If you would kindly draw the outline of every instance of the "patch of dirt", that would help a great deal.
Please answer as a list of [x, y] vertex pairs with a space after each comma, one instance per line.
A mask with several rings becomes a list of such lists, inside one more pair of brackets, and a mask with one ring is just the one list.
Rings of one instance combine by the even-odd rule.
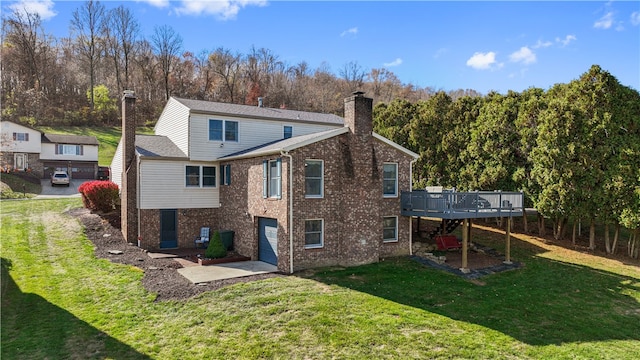
[[[232, 284], [285, 276], [277, 273], [263, 274], [239, 278], [222, 280], [196, 285], [189, 281], [177, 272], [177, 269], [184, 267], [175, 259], [168, 258], [162, 259], [153, 259], [143, 250], [134, 245], [126, 242], [120, 230], [120, 213], [114, 213], [98, 215], [85, 208], [79, 208], [68, 211], [69, 215], [75, 217], [84, 225], [87, 238], [94, 244], [96, 257], [107, 259], [115, 263], [131, 265], [141, 269], [144, 273], [142, 283], [146, 290], [157, 294], [156, 301], [187, 299], [207, 291], [216, 290]], [[115, 250], [121, 254], [111, 254]]]
[[[503, 259], [472, 251], [468, 251], [467, 256], [467, 268], [473, 270], [487, 268], [494, 266], [499, 265], [503, 263]], [[450, 251], [445, 254], [447, 261], [446, 259], [445, 265], [455, 269], [458, 269], [462, 267], [462, 251]]]

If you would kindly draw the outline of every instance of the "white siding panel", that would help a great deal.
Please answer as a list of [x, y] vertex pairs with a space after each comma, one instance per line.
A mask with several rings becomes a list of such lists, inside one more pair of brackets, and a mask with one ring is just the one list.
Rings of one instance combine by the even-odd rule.
[[119, 188], [121, 188], [122, 180], [122, 153], [121, 142], [119, 142], [110, 166], [110, 180], [117, 184]]
[[[215, 208], [219, 207], [219, 186], [212, 188], [187, 188], [185, 185], [185, 165], [199, 165], [214, 166], [218, 167], [218, 164], [204, 163], [194, 163], [183, 161], [143, 160], [140, 162], [140, 182], [139, 187], [140, 191], [139, 204], [139, 208], [144, 209], [170, 209], [193, 208]], [[217, 178], [216, 180], [219, 184], [219, 167], [216, 171]]]
[[174, 99], [170, 98], [156, 124], [153, 132], [157, 135], [161, 135], [166, 136], [182, 150], [185, 154], [189, 155], [189, 109], [185, 106]]
[[[6, 152], [41, 153], [41, 133], [37, 131], [24, 126], [7, 121], [1, 121], [1, 151]], [[13, 132], [20, 133], [28, 133], [29, 141], [17, 141], [13, 140]]]
[[[243, 119], [220, 116], [215, 116], [203, 114], [192, 114], [190, 124], [191, 128], [190, 132], [191, 136], [190, 149], [190, 159], [196, 161], [214, 161], [220, 157], [277, 140], [284, 138], [284, 125], [293, 126], [293, 136], [304, 135], [342, 127], [344, 125], [331, 125], [300, 123], [294, 123], [282, 121], [276, 121], [249, 119]], [[239, 126], [238, 142], [209, 141], [209, 119], [237, 121]]]
[[98, 146], [94, 145], [83, 145], [83, 155], [70, 155], [56, 154], [55, 151], [56, 144], [50, 143], [43, 143], [41, 150], [41, 160], [54, 160], [77, 161], [98, 161]]

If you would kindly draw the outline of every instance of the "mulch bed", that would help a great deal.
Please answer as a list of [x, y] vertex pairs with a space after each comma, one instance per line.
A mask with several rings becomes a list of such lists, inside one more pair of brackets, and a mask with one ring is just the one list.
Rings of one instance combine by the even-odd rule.
[[[263, 274], [245, 277], [215, 281], [207, 283], [195, 285], [181, 275], [176, 271], [183, 266], [172, 258], [153, 259], [143, 250], [136, 246], [125, 241], [120, 230], [120, 213], [115, 213], [100, 215], [96, 214], [85, 208], [71, 209], [68, 214], [76, 218], [84, 225], [87, 238], [94, 244], [96, 257], [107, 259], [115, 263], [131, 265], [142, 269], [144, 273], [142, 283], [146, 290], [157, 294], [156, 301], [187, 299], [207, 291], [216, 290], [232, 284], [285, 276], [277, 273]], [[118, 254], [109, 253], [115, 250]]]

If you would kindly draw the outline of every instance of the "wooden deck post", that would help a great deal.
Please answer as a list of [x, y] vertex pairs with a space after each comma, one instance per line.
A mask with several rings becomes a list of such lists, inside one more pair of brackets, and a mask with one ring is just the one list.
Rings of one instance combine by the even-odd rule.
[[462, 236], [462, 253], [461, 266], [460, 270], [464, 273], [469, 273], [468, 264], [468, 259], [467, 254], [468, 256], [469, 231], [469, 223], [470, 225], [469, 219], [464, 219], [463, 223]]
[[510, 257], [510, 248], [511, 228], [511, 224], [512, 218], [508, 217], [507, 221], [506, 234], [506, 240], [505, 259], [504, 263], [507, 264], [512, 264]]

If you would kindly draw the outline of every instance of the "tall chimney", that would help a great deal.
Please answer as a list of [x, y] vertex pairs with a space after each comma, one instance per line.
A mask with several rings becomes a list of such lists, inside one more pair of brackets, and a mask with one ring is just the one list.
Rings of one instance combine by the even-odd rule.
[[122, 136], [121, 140], [122, 148], [122, 166], [121, 189], [121, 230], [126, 241], [132, 243], [137, 243], [138, 236], [137, 201], [137, 166], [135, 146], [136, 115], [135, 108], [136, 97], [134, 92], [130, 90], [125, 90], [122, 99]]
[[373, 99], [364, 96], [364, 92], [357, 91], [350, 97], [345, 99], [345, 111], [344, 115], [345, 125], [349, 127], [351, 133], [357, 136], [371, 136], [373, 129]]

